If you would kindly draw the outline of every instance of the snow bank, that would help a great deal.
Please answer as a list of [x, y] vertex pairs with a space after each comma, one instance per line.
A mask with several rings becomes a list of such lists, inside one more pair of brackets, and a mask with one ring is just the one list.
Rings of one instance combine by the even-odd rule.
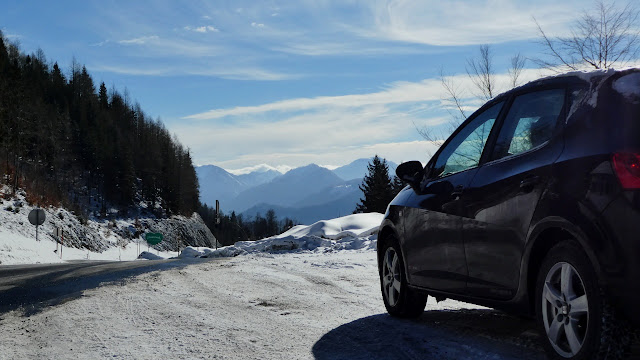
[[376, 250], [377, 232], [384, 215], [377, 213], [368, 213], [366, 214], [355, 214], [330, 220], [319, 221], [309, 226], [299, 225], [279, 235], [257, 241], [246, 241], [238, 242], [233, 245], [220, 248], [216, 250], [207, 248], [199, 249], [188, 247], [182, 252], [181, 257], [230, 257], [252, 253], [293, 252], [326, 252], [348, 250]]
[[147, 251], [143, 251], [138, 257], [138, 259], [155, 260], [161, 260], [165, 259], [164, 257], [157, 255]]
[[282, 234], [273, 237], [279, 239], [292, 237], [299, 238], [309, 236], [314, 236], [334, 240], [338, 240], [347, 237], [363, 237], [371, 235], [377, 232], [379, 226], [383, 219], [383, 215], [378, 213], [367, 213], [365, 214], [355, 214], [342, 217], [336, 219], [319, 221], [309, 226], [301, 225], [296, 226]]

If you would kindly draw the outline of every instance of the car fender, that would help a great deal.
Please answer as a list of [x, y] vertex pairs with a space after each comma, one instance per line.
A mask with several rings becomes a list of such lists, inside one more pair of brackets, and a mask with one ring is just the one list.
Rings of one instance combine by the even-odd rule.
[[[538, 253], [541, 250], [546, 252], [551, 247], [559, 242], [570, 238], [576, 241], [581, 247], [591, 262], [600, 282], [604, 280], [601, 268], [601, 262], [598, 254], [608, 254], [613, 250], [598, 220], [598, 214], [583, 203], [559, 199], [551, 204], [547, 202], [539, 205], [546, 208], [538, 210], [537, 208], [528, 231], [521, 263], [520, 280], [520, 285], [516, 295], [516, 302], [525, 303], [529, 302], [531, 293], [535, 288], [535, 280], [529, 272], [537, 269], [529, 267], [542, 261]], [[544, 217], [535, 216], [541, 213], [546, 213]], [[565, 204], [576, 204], [569, 207]], [[553, 208], [556, 211], [548, 211]], [[539, 243], [544, 240], [545, 244]]]

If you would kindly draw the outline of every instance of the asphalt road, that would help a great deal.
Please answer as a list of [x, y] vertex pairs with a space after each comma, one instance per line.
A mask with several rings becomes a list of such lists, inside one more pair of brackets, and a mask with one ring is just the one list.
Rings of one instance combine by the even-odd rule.
[[123, 282], [129, 277], [152, 271], [184, 266], [194, 262], [207, 261], [202, 259], [169, 259], [167, 260], [108, 261], [81, 261], [59, 264], [10, 265], [0, 266], [0, 313], [21, 308], [26, 314], [39, 312], [43, 307], [49, 306], [82, 296], [84, 290], [97, 287], [104, 283]]

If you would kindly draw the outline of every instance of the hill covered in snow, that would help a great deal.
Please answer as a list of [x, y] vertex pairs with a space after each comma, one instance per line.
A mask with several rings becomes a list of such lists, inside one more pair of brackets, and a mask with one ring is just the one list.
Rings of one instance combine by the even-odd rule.
[[[38, 241], [36, 241], [36, 227], [28, 222], [28, 213], [35, 208], [27, 201], [25, 192], [21, 190], [11, 197], [8, 187], [0, 188], [0, 265], [15, 264], [50, 263], [81, 259], [106, 260], [135, 260], [142, 249], [147, 250], [147, 245], [142, 237], [145, 232], [159, 232], [165, 237], [161, 243], [151, 248], [165, 256], [176, 256], [178, 250], [189, 245], [215, 247], [217, 240], [196, 212], [190, 217], [182, 216], [156, 217], [153, 212], [142, 207], [134, 214], [128, 217], [99, 218], [92, 216], [86, 219], [62, 207], [43, 207], [46, 218], [44, 224], [38, 228]], [[63, 245], [61, 258], [57, 237], [55, 233], [56, 228], [63, 229]]]

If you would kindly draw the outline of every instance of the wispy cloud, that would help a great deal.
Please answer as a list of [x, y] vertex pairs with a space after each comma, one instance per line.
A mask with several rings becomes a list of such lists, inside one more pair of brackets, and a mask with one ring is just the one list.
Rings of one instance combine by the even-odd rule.
[[111, 40], [103, 40], [103, 41], [91, 44], [88, 46], [95, 47], [101, 47], [111, 42], [109, 41]]
[[[396, 82], [386, 86], [380, 91], [363, 94], [290, 99], [259, 105], [218, 109], [186, 116], [171, 127], [195, 154], [201, 154], [198, 163], [214, 163], [232, 168], [264, 163], [275, 164], [302, 165], [311, 161], [324, 164], [342, 165], [339, 159], [371, 156], [377, 153], [396, 161], [417, 159], [424, 161], [435, 151], [434, 145], [420, 139], [415, 126], [438, 127], [447, 125], [451, 119], [443, 102], [444, 92], [439, 79], [427, 79], [417, 82]], [[466, 91], [463, 96], [470, 112], [482, 104], [474, 98], [471, 91]], [[464, 89], [470, 89], [473, 85], [466, 74], [450, 77]], [[532, 80], [540, 76], [539, 70], [526, 69], [522, 75], [522, 81]], [[496, 74], [498, 84], [507, 84], [509, 79], [507, 74]], [[215, 144], [215, 154], [208, 151]]]
[[201, 26], [197, 27], [187, 26], [184, 27], [184, 30], [196, 32], [200, 33], [215, 32], [219, 32], [219, 29], [215, 28], [216, 27], [209, 25], [205, 25], [207, 26]]
[[[433, 78], [415, 82], [400, 81], [392, 83], [380, 91], [371, 93], [336, 96], [322, 96], [310, 98], [296, 98], [253, 106], [246, 106], [212, 110], [200, 113], [185, 116], [184, 119], [195, 120], [204, 120], [221, 118], [229, 116], [239, 116], [254, 115], [271, 112], [289, 112], [304, 111], [331, 108], [355, 108], [376, 105], [386, 105], [420, 103], [442, 100], [444, 94], [440, 79]], [[473, 84], [467, 75], [457, 75], [450, 77], [453, 82], [459, 85], [464, 97], [473, 100]], [[523, 82], [535, 79], [541, 75], [540, 69], [526, 69], [521, 76]], [[495, 78], [497, 83], [502, 85], [502, 88], [507, 89], [506, 85], [509, 81], [509, 76], [505, 74], [497, 74]], [[475, 105], [480, 105], [474, 100]]]
[[216, 109], [201, 113], [185, 116], [184, 119], [200, 120], [213, 119], [229, 116], [252, 115], [273, 111], [288, 112], [307, 110], [327, 107], [352, 108], [372, 105], [419, 102], [424, 101], [437, 100], [442, 92], [439, 80], [433, 79], [428, 79], [418, 83], [406, 82], [397, 82], [392, 84], [386, 89], [375, 93], [335, 96], [323, 96], [311, 98], [301, 98], [285, 100], [261, 105], [253, 106], [236, 107], [227, 109]]
[[408, 46], [384, 44], [366, 44], [356, 41], [330, 42], [292, 41], [294, 42], [281, 43], [270, 48], [275, 51], [294, 55], [313, 56], [384, 56], [404, 54], [422, 54], [430, 52], [423, 48]]
[[135, 38], [130, 39], [120, 40], [118, 42], [119, 44], [128, 45], [139, 45], [147, 43], [154, 40], [158, 40], [160, 38], [156, 35], [153, 35], [149, 36], [143, 36]]
[[234, 80], [248, 80], [271, 81], [298, 79], [305, 76], [301, 74], [290, 74], [274, 72], [264, 69], [252, 67], [220, 67], [184, 66], [177, 67], [175, 66], [138, 66], [97, 64], [89, 67], [91, 70], [109, 72], [120, 74], [148, 76], [177, 76], [188, 75], [212, 77]]
[[454, 0], [445, 2], [375, 1], [367, 2], [370, 8], [370, 13], [374, 21], [372, 27], [366, 24], [344, 25], [353, 32], [361, 37], [439, 46], [475, 45], [538, 38], [538, 33], [531, 16], [536, 16], [545, 28], [554, 33], [562, 32], [566, 33], [567, 25], [575, 16], [576, 9], [581, 9], [584, 4], [579, 1], [560, 2], [548, 0], [532, 2], [522, 2], [507, 0], [495, 0], [471, 1]]
[[292, 167], [284, 165], [274, 166], [269, 165], [264, 163], [262, 164], [237, 169], [227, 170], [231, 173], [235, 175], [240, 175], [247, 174], [255, 172], [277, 171], [281, 173], [285, 173], [292, 169]]

